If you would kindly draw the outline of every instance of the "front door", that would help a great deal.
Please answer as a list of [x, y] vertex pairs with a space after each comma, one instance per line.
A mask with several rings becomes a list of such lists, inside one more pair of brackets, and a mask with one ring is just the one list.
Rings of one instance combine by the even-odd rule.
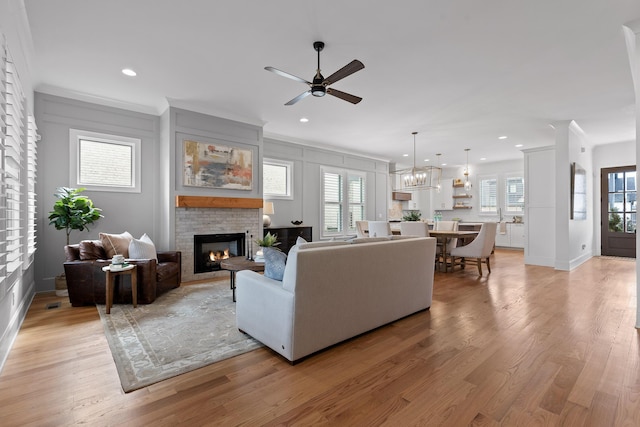
[[628, 257], [636, 258], [636, 166], [631, 166], [611, 168], [603, 168], [601, 173], [601, 255]]

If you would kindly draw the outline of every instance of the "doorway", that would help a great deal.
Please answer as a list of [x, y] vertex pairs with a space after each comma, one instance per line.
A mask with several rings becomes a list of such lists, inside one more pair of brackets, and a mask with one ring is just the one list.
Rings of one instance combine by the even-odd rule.
[[601, 254], [605, 256], [636, 257], [636, 231], [637, 193], [636, 166], [625, 166], [612, 168], [602, 168], [601, 173]]

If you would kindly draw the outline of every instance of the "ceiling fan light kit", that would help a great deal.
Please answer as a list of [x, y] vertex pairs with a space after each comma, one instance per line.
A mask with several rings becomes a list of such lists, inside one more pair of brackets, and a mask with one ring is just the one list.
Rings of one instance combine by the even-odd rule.
[[265, 67], [265, 70], [270, 71], [281, 76], [309, 85], [310, 89], [294, 98], [285, 104], [286, 106], [293, 105], [310, 94], [316, 97], [322, 97], [328, 94], [356, 105], [362, 98], [334, 89], [328, 88], [328, 86], [364, 68], [364, 64], [358, 60], [354, 60], [331, 75], [327, 79], [321, 74], [320, 61], [320, 52], [324, 49], [325, 43], [317, 40], [313, 45], [317, 53], [317, 68], [316, 73], [311, 82], [291, 74], [269, 66]]

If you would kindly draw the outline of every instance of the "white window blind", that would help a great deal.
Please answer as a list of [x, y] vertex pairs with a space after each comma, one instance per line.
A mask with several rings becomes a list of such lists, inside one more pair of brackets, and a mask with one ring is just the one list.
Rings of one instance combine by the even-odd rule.
[[481, 214], [497, 214], [497, 177], [487, 177], [485, 178], [480, 178], [480, 210]]
[[7, 274], [9, 275], [20, 267], [22, 261], [23, 245], [20, 211], [22, 200], [21, 171], [23, 156], [25, 120], [25, 98], [13, 63], [7, 57], [6, 78], [6, 136], [4, 140], [4, 173], [6, 196], [6, 224], [7, 234], [6, 238], [7, 266]]
[[334, 170], [322, 168], [322, 236], [342, 236], [356, 233], [356, 221], [365, 219], [365, 203], [366, 181], [365, 175], [360, 173], [346, 170]]
[[505, 181], [505, 212], [513, 214], [524, 213], [524, 177], [507, 177]]
[[36, 204], [37, 200], [35, 187], [36, 183], [37, 163], [37, 141], [41, 138], [37, 133], [37, 128], [34, 117], [29, 115], [28, 120], [27, 143], [27, 160], [26, 164], [27, 184], [27, 190], [26, 194], [27, 198], [27, 208], [26, 217], [27, 229], [25, 266], [27, 265], [28, 257], [34, 254], [36, 249]]

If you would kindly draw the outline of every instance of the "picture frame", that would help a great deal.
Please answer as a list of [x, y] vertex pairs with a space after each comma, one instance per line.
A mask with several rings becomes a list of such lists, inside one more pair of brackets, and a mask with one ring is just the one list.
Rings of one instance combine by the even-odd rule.
[[191, 139], [183, 139], [183, 185], [188, 186], [221, 189], [242, 190], [253, 190], [253, 150], [207, 142], [201, 142]]

